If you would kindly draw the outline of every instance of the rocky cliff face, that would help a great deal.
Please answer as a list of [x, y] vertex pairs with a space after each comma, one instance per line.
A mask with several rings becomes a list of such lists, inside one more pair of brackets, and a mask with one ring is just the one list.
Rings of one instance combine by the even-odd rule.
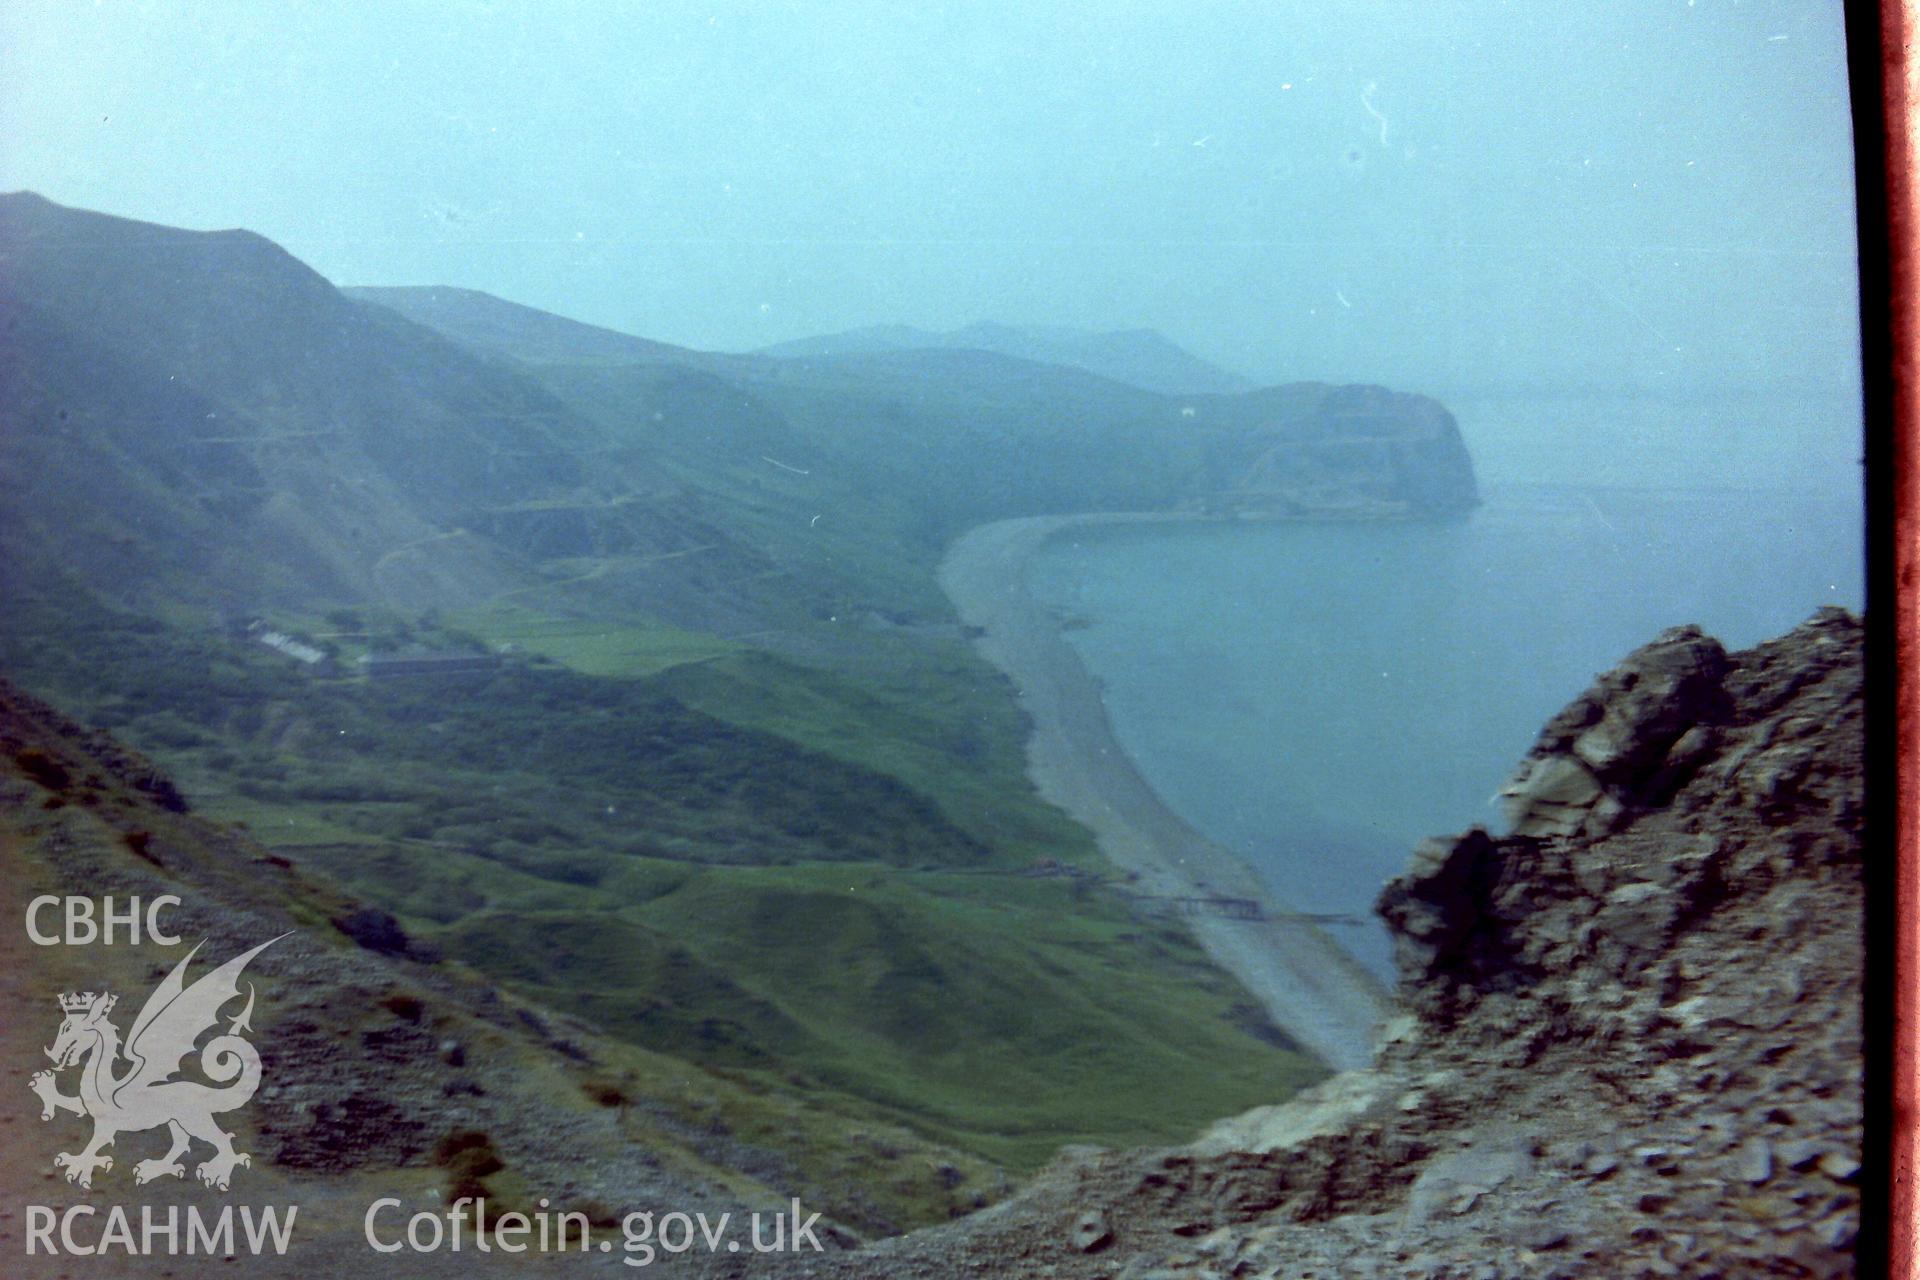
[[1017, 1199], [952, 1227], [833, 1263], [831, 1274], [1392, 1277], [1850, 1275], [1861, 1155], [1862, 637], [1859, 619], [1829, 610], [1782, 639], [1733, 655], [1691, 627], [1667, 632], [1608, 673], [1547, 726], [1508, 793], [1515, 833], [1500, 838], [1479, 830], [1421, 847], [1378, 904], [1396, 933], [1404, 1009], [1371, 1069], [1344, 1074], [1288, 1103], [1222, 1122], [1190, 1148], [1159, 1153], [1069, 1153]]
[[1243, 400], [1268, 412], [1215, 445], [1215, 469], [1191, 501], [1217, 513], [1351, 517], [1408, 515], [1443, 516], [1465, 512], [1480, 502], [1473, 467], [1453, 416], [1435, 400], [1371, 385], [1333, 386], [1307, 384], [1252, 393]]

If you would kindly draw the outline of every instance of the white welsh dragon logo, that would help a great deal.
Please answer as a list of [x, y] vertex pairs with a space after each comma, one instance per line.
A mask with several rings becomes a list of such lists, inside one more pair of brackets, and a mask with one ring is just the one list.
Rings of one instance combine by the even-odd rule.
[[[53, 1161], [71, 1183], [90, 1188], [95, 1170], [112, 1170], [112, 1158], [101, 1153], [120, 1134], [167, 1126], [172, 1145], [163, 1157], [136, 1162], [135, 1184], [185, 1173], [181, 1160], [195, 1138], [214, 1146], [215, 1154], [198, 1165], [197, 1178], [208, 1186], [226, 1191], [236, 1165], [251, 1165], [250, 1156], [234, 1151], [232, 1137], [215, 1123], [214, 1114], [240, 1108], [252, 1098], [261, 1080], [261, 1058], [241, 1033], [249, 1030], [254, 1001], [251, 983], [244, 1010], [202, 1048], [199, 1068], [214, 1085], [174, 1077], [205, 1031], [216, 1028], [221, 1007], [239, 996], [238, 978], [248, 963], [280, 937], [240, 954], [187, 986], [184, 971], [203, 943], [195, 946], [147, 998], [123, 1046], [118, 1028], [107, 1019], [118, 998], [104, 992], [61, 995], [65, 1016], [54, 1044], [44, 1052], [56, 1065], [31, 1077], [30, 1087], [42, 1100], [44, 1121], [60, 1110], [93, 1118], [93, 1137], [81, 1153], [60, 1153]], [[59, 1093], [55, 1073], [83, 1062], [77, 1096]], [[124, 1057], [130, 1066], [116, 1075], [116, 1061]]]

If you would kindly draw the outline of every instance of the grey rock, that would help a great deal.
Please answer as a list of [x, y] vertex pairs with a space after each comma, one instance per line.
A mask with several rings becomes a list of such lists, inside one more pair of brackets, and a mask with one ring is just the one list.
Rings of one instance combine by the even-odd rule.
[[1571, 1168], [1578, 1168], [1582, 1166], [1597, 1153], [1597, 1149], [1591, 1141], [1583, 1138], [1558, 1141], [1550, 1149], [1549, 1154], [1554, 1163]]
[[1231, 1227], [1221, 1227], [1196, 1242], [1193, 1248], [1198, 1255], [1205, 1258], [1233, 1258], [1242, 1239]]
[[1449, 963], [1491, 908], [1486, 895], [1499, 873], [1499, 849], [1484, 829], [1475, 828], [1455, 839], [1423, 841], [1416, 849], [1407, 870], [1384, 886], [1375, 908], [1394, 931], [1396, 960], [1402, 972], [1421, 986], [1429, 975], [1449, 970]]
[[1581, 833], [1591, 836], [1603, 836], [1615, 830], [1624, 824], [1629, 812], [1626, 803], [1613, 795], [1602, 795], [1589, 809], [1580, 828]]
[[1719, 747], [1719, 734], [1710, 725], [1695, 725], [1684, 733], [1673, 743], [1648, 786], [1649, 799], [1666, 799], [1694, 775]]
[[1407, 1223], [1420, 1224], [1444, 1210], [1454, 1215], [1471, 1211], [1487, 1193], [1512, 1180], [1523, 1178], [1531, 1172], [1534, 1163], [1525, 1140], [1489, 1140], [1431, 1161], [1415, 1181], [1407, 1196]]
[[1672, 890], [1650, 882], [1636, 881], [1621, 886], [1608, 895], [1607, 905], [1598, 914], [1597, 921], [1607, 933], [1637, 951], [1650, 951], [1664, 946], [1671, 936], [1679, 914], [1680, 904]]
[[1588, 811], [1605, 795], [1599, 781], [1587, 766], [1570, 755], [1552, 755], [1529, 760], [1501, 793], [1503, 809], [1514, 835], [1571, 835], [1581, 829]]
[[1773, 1176], [1773, 1151], [1771, 1143], [1765, 1137], [1754, 1137], [1743, 1143], [1735, 1151], [1729, 1163], [1729, 1171], [1732, 1179], [1756, 1186], [1765, 1184]]
[[1567, 1228], [1553, 1221], [1538, 1221], [1521, 1229], [1517, 1238], [1521, 1246], [1536, 1252], [1547, 1252], [1562, 1248], [1570, 1241], [1571, 1233]]
[[1113, 1235], [1099, 1211], [1088, 1210], [1077, 1218], [1072, 1228], [1071, 1239], [1075, 1248], [1084, 1253], [1093, 1253], [1105, 1248], [1113, 1241]]
[[1598, 703], [1600, 718], [1575, 736], [1570, 747], [1604, 784], [1638, 784], [1662, 762], [1690, 728], [1718, 718], [1724, 698], [1721, 683], [1727, 669], [1727, 655], [1720, 644], [1693, 627], [1679, 627], [1666, 632], [1630, 656], [1619, 668], [1603, 676], [1588, 696]]
[[1820, 1171], [1836, 1181], [1847, 1181], [1857, 1176], [1861, 1168], [1861, 1162], [1850, 1154], [1840, 1151], [1828, 1151], [1819, 1158], [1818, 1165]]
[[1827, 1098], [1808, 1098], [1799, 1104], [1799, 1111], [1822, 1126], [1837, 1128], [1858, 1124], [1861, 1117], [1861, 1109], [1858, 1100], [1846, 1100]]
[[1842, 1250], [1852, 1245], [1857, 1237], [1859, 1225], [1857, 1213], [1841, 1212], [1832, 1215], [1814, 1224], [1813, 1230], [1816, 1238], [1829, 1249]]
[[1790, 1169], [1803, 1170], [1812, 1166], [1828, 1152], [1828, 1146], [1820, 1141], [1809, 1139], [1799, 1139], [1780, 1143], [1775, 1146], [1774, 1153], [1779, 1163]]

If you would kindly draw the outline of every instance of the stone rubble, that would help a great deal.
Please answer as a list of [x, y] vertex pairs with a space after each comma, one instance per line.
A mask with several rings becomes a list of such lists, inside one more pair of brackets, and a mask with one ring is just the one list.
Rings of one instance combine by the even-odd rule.
[[1378, 903], [1395, 934], [1403, 1008], [1370, 1068], [1337, 1076], [1287, 1102], [1223, 1121], [1188, 1148], [1157, 1152], [1069, 1151], [1012, 1200], [957, 1223], [830, 1259], [796, 1260], [776, 1274], [835, 1276], [1022, 1276], [1122, 1280], [1394, 1277], [1433, 1280], [1851, 1275], [1859, 1224], [1861, 1154], [1863, 831], [1862, 622], [1829, 609], [1783, 638], [1733, 655], [1693, 627], [1672, 629], [1630, 656], [1550, 721], [1506, 792], [1512, 835], [1475, 831], [1421, 845]]

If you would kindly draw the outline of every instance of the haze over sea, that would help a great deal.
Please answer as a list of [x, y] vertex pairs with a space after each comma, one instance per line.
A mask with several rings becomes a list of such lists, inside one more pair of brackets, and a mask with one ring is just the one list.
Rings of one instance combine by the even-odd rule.
[[[1483, 468], [1485, 505], [1464, 520], [1433, 524], [1203, 525], [1087, 531], [1052, 543], [1030, 567], [1036, 594], [1076, 622], [1066, 635], [1104, 687], [1115, 734], [1171, 808], [1203, 832], [1247, 857], [1291, 908], [1356, 918], [1333, 933], [1383, 976], [1391, 974], [1385, 935], [1371, 915], [1372, 898], [1420, 838], [1502, 821], [1493, 797], [1547, 720], [1602, 671], [1666, 627], [1695, 622], [1735, 649], [1781, 634], [1825, 604], [1863, 605], [1862, 511], [1844, 461], [1831, 455], [1797, 487], [1714, 488], [1714, 467], [1676, 465], [1670, 486], [1517, 482], [1514, 473], [1625, 477], [1618, 450], [1670, 408], [1587, 398], [1585, 418], [1596, 430], [1556, 460], [1492, 449]], [[1659, 452], [1677, 458], [1694, 451], [1667, 434]]]

